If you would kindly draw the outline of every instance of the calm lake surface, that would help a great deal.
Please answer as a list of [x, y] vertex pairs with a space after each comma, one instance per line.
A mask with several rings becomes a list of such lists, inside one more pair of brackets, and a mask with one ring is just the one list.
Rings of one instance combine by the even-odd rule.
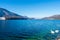
[[[60, 20], [2, 20], [4, 21], [0, 20], [0, 40], [55, 40], [58, 36], [60, 33]], [[51, 34], [51, 30], [55, 31], [53, 30], [59, 30], [59, 32], [57, 33]]]

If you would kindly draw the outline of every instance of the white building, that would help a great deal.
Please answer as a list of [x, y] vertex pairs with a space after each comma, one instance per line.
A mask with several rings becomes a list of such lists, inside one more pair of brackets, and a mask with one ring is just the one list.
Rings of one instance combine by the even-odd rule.
[[6, 20], [6, 18], [4, 17], [0, 17], [0, 20]]

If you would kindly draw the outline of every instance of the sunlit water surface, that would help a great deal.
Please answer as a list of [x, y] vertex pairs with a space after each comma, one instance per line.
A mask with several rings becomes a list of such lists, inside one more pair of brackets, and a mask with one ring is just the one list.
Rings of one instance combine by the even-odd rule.
[[[3, 40], [54, 40], [58, 38], [59, 36], [60, 38], [60, 20], [2, 20], [4, 21], [0, 20], [0, 39]], [[56, 32], [56, 30], [57, 30], [57, 31]]]

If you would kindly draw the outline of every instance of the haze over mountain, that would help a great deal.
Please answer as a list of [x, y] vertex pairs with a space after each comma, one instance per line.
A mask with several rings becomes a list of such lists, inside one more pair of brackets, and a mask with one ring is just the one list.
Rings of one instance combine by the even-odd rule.
[[0, 17], [5, 17], [7, 19], [27, 19], [29, 17], [19, 15], [15, 13], [9, 11], [3, 8], [0, 8]]
[[60, 20], [60, 15], [53, 15], [53, 16], [42, 18], [43, 19], [54, 20]]

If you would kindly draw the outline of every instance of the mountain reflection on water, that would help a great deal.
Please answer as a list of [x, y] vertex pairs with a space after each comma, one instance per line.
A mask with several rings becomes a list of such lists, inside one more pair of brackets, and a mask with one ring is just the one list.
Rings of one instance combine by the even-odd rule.
[[[60, 20], [2, 20], [4, 21], [0, 20], [0, 40], [56, 40], [60, 34]], [[53, 30], [59, 30], [59, 32], [57, 33], [52, 34], [51, 31], [51, 30], [55, 31]]]

